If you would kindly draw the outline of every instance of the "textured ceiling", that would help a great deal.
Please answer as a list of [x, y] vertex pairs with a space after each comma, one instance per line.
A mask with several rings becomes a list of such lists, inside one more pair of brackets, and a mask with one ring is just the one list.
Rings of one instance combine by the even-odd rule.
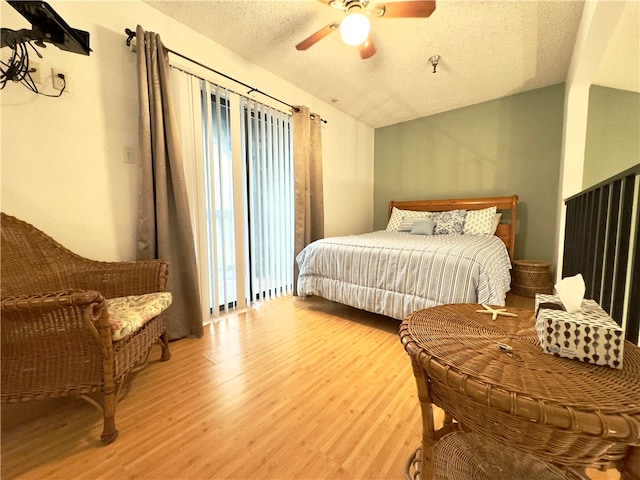
[[[297, 0], [169, 1], [147, 0], [146, 3], [258, 65], [374, 128], [385, 126], [542, 87], [565, 82], [584, 4], [581, 0], [555, 1], [538, 0], [516, 1], [438, 0], [435, 12], [428, 18], [372, 18], [372, 34], [377, 53], [368, 60], [361, 60], [357, 48], [342, 43], [338, 32], [334, 32], [304, 52], [294, 49], [297, 43], [333, 21], [339, 21], [345, 16], [342, 12], [316, 0]], [[638, 2], [630, 1], [608, 50], [605, 64], [609, 69], [600, 68], [597, 84], [639, 92]], [[428, 59], [437, 53], [441, 58], [435, 75]], [[295, 98], [282, 99], [294, 105]], [[254, 85], [268, 92], [264, 86]]]

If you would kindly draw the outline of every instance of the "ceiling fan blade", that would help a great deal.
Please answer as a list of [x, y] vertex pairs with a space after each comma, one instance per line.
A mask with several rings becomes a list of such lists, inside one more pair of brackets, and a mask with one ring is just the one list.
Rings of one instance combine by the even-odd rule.
[[306, 50], [338, 28], [339, 22], [333, 22], [318, 31], [308, 37], [296, 45], [296, 50]]
[[340, 10], [346, 10], [346, 8], [345, 3], [350, 0], [316, 0], [319, 1], [319, 2], [337, 9]]
[[412, 1], [405, 1], [391, 2], [384, 4], [378, 4], [373, 6], [373, 12], [377, 13], [386, 18], [415, 17], [428, 17], [432, 14], [436, 7], [435, 0], [416, 0]]
[[359, 49], [360, 55], [362, 59], [367, 59], [374, 55], [376, 51], [375, 47], [370, 35], [365, 42], [359, 45]]

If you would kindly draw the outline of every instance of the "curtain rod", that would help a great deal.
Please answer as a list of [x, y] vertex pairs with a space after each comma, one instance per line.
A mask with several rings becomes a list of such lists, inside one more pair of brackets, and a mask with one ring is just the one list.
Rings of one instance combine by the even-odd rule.
[[[298, 108], [293, 106], [288, 103], [281, 100], [245, 83], [230, 76], [216, 70], [193, 59], [171, 49], [165, 46], [166, 49], [171, 53], [197, 65], [225, 78], [244, 86], [250, 90], [246, 93], [248, 95], [254, 92], [258, 93], [287, 106], [296, 112], [300, 112]], [[129, 47], [133, 38], [136, 37], [136, 32], [126, 27], [125, 32], [127, 34], [126, 45]], [[326, 124], [327, 120], [320, 118], [321, 122]]]

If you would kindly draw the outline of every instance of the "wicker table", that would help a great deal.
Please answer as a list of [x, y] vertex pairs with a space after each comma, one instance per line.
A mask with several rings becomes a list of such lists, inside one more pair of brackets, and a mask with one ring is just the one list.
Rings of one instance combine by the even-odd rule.
[[[481, 305], [446, 305], [414, 312], [400, 326], [400, 338], [415, 365], [419, 365], [428, 375], [433, 402], [458, 421], [462, 427], [555, 464], [577, 467], [609, 468], [617, 465], [630, 452], [629, 445], [640, 446], [640, 349], [626, 341], [624, 348], [624, 368], [619, 370], [548, 355], [542, 352], [534, 326], [534, 315], [531, 311], [509, 308], [508, 312], [519, 314], [517, 318], [499, 316], [493, 321], [490, 315], [475, 312]], [[510, 346], [512, 350], [498, 347], [498, 343]], [[633, 448], [634, 459], [640, 449]]]

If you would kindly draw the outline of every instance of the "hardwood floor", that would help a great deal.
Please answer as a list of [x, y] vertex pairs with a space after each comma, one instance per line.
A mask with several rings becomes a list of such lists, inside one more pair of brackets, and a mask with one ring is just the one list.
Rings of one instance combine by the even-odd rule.
[[[61, 399], [2, 406], [1, 478], [6, 479], [391, 479], [402, 479], [405, 462], [420, 442], [420, 413], [410, 363], [398, 338], [398, 321], [347, 307], [315, 297], [303, 299], [287, 297], [261, 303], [241, 313], [233, 313], [206, 327], [203, 339], [184, 339], [171, 343], [172, 358], [168, 363], [159, 362], [160, 348], [154, 349], [149, 366], [131, 378], [116, 411], [117, 441], [105, 447], [100, 443], [101, 417], [91, 405], [79, 400]], [[526, 307], [530, 299], [510, 297], [507, 304]], [[593, 478], [613, 479], [610, 473], [595, 472]]]

